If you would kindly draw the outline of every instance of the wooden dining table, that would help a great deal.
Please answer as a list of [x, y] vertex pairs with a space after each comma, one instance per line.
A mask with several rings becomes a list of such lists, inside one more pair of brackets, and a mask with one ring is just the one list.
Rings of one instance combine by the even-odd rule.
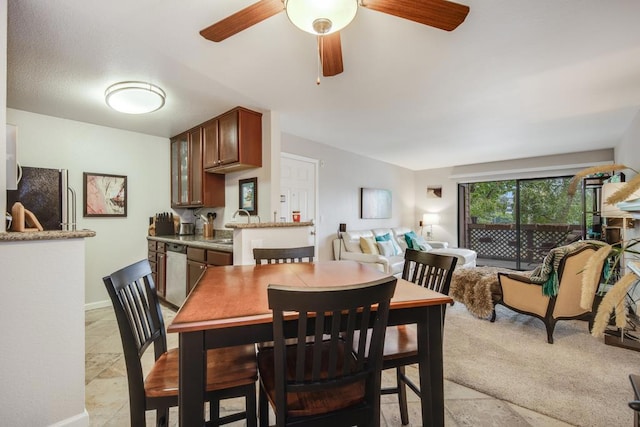
[[[179, 333], [180, 362], [179, 367], [179, 426], [204, 426], [204, 393], [206, 382], [206, 349], [262, 342], [273, 340], [272, 323], [272, 313], [268, 306], [267, 285], [272, 284], [306, 287], [337, 287], [369, 282], [389, 276], [373, 268], [351, 261], [329, 261], [323, 262], [210, 267], [205, 271], [169, 326], [168, 333]], [[424, 288], [399, 278], [391, 301], [388, 325], [417, 324], [419, 363], [419, 380], [422, 397], [422, 426], [444, 426], [443, 362], [442, 341], [444, 306], [453, 301], [450, 297]]]

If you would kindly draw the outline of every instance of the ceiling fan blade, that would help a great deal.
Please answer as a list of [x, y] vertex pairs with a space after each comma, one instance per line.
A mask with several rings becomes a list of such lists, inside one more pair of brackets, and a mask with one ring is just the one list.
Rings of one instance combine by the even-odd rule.
[[339, 32], [335, 32], [328, 35], [318, 37], [319, 50], [323, 71], [323, 76], [327, 77], [334, 76], [343, 72], [343, 65], [340, 34]]
[[465, 19], [469, 12], [469, 7], [464, 5], [444, 0], [363, 0], [361, 6], [374, 10], [444, 30], [451, 31], [457, 28]]
[[215, 42], [219, 42], [248, 28], [284, 10], [284, 6], [282, 0], [261, 0], [200, 31], [201, 36], [207, 39]]

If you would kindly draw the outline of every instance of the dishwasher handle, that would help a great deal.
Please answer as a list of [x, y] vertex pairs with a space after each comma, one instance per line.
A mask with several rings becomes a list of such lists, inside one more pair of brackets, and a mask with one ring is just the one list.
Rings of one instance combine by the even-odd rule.
[[177, 253], [186, 254], [187, 252], [187, 247], [186, 245], [171, 243], [167, 243], [167, 244], [166, 248], [167, 252], [173, 252]]

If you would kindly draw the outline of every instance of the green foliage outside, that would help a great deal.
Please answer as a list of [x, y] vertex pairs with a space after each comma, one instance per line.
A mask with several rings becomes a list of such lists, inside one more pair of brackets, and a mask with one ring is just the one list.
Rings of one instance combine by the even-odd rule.
[[[568, 197], [567, 190], [570, 178], [552, 178], [536, 180], [520, 180], [520, 223], [525, 224], [581, 224], [582, 218], [582, 200], [579, 192], [574, 198]], [[496, 223], [512, 224], [516, 222], [516, 180], [498, 181], [474, 183], [469, 185], [470, 197], [470, 215], [474, 221], [481, 224]]]
[[469, 187], [470, 195], [469, 202], [470, 214], [473, 222], [484, 224], [489, 223], [515, 223], [515, 209], [514, 202], [516, 183], [513, 179], [508, 181], [499, 181], [472, 183]]

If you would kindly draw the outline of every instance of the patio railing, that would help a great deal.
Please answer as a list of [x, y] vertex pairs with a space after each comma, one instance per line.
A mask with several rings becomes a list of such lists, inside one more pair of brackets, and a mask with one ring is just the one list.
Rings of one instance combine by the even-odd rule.
[[[469, 248], [475, 250], [478, 254], [478, 258], [491, 259], [505, 261], [516, 261], [518, 238], [515, 224], [468, 224]], [[549, 250], [565, 243], [569, 236], [579, 235], [581, 231], [581, 225], [561, 224], [533, 224], [520, 226], [520, 261], [528, 263], [540, 263]]]

